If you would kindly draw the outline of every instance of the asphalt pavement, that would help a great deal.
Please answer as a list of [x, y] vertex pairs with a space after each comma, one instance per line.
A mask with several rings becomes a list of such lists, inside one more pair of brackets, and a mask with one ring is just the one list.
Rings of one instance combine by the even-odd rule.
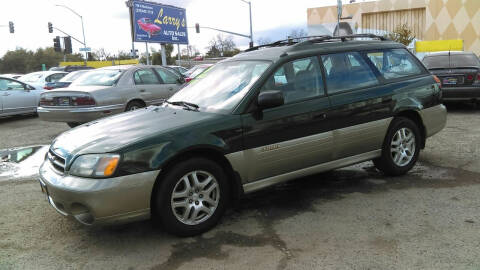
[[[169, 235], [148, 221], [108, 227], [86, 227], [59, 215], [47, 204], [34, 175], [19, 177], [14, 175], [1, 177], [0, 165], [0, 269], [480, 269], [480, 110], [470, 105], [458, 104], [449, 107], [447, 126], [443, 131], [428, 140], [419, 162], [408, 175], [400, 177], [386, 177], [373, 168], [371, 161], [331, 172], [307, 177], [252, 194], [241, 200], [238, 208], [230, 209], [217, 227], [201, 236], [190, 238], [179, 238]], [[48, 145], [57, 134], [69, 129], [66, 124], [42, 122], [37, 117], [17, 117], [9, 119], [0, 119], [0, 149], [34, 145]]]

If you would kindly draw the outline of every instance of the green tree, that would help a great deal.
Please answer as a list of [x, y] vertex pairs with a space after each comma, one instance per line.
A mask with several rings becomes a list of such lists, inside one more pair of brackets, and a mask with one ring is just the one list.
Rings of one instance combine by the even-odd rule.
[[386, 37], [392, 40], [400, 43], [406, 46], [408, 46], [415, 38], [415, 36], [411, 28], [406, 24], [401, 24], [403, 25], [398, 25], [394, 30], [393, 32], [387, 34]]
[[31, 71], [30, 64], [31, 66], [31, 60], [30, 60], [33, 56], [33, 52], [22, 49], [18, 49], [13, 51], [8, 51], [2, 58], [0, 64], [0, 73], [27, 73]]

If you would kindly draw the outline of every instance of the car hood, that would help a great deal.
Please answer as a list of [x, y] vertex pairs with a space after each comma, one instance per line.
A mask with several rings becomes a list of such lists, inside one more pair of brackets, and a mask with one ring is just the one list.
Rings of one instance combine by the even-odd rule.
[[161, 134], [165, 134], [172, 130], [204, 121], [216, 117], [216, 114], [203, 112], [185, 110], [180, 107], [169, 107], [151, 106], [146, 108], [109, 117], [87, 123], [64, 133], [57, 137], [52, 144], [51, 149], [57, 153], [65, 157], [71, 157], [81, 154], [114, 152], [129, 145], [145, 139], [157, 136]]

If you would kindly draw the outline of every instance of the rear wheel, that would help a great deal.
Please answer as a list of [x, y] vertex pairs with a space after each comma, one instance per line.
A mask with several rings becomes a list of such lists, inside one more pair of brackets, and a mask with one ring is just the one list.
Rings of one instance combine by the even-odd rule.
[[225, 211], [227, 203], [229, 199], [229, 190], [226, 175], [221, 166], [211, 160], [203, 158], [192, 158], [179, 163], [169, 170], [163, 179], [160, 179], [161, 183], [155, 190], [155, 202], [154, 213], [167, 231], [178, 236], [191, 236], [203, 233], [216, 225]]
[[71, 128], [72, 128], [76, 127], [80, 125], [80, 123], [74, 122], [68, 122], [67, 125]]
[[375, 166], [385, 174], [395, 176], [402, 175], [408, 172], [416, 163], [420, 150], [421, 134], [419, 128], [416, 123], [409, 119], [403, 117], [399, 117], [393, 119], [382, 147], [382, 156], [373, 160]]
[[132, 101], [127, 104], [126, 111], [131, 111], [139, 109], [145, 107], [145, 104], [139, 101]]

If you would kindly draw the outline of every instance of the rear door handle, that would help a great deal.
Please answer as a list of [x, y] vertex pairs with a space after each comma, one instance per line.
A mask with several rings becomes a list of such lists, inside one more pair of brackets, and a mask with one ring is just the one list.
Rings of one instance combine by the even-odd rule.
[[326, 119], [327, 117], [326, 113], [315, 113], [317, 114], [313, 114], [313, 118], [316, 119]]
[[140, 92], [145, 92], [147, 90], [143, 89], [140, 89]]
[[4, 93], [3, 96], [9, 96], [11, 94], [7, 93]]
[[173, 87], [168, 88], [169, 91], [172, 91], [173, 89]]

